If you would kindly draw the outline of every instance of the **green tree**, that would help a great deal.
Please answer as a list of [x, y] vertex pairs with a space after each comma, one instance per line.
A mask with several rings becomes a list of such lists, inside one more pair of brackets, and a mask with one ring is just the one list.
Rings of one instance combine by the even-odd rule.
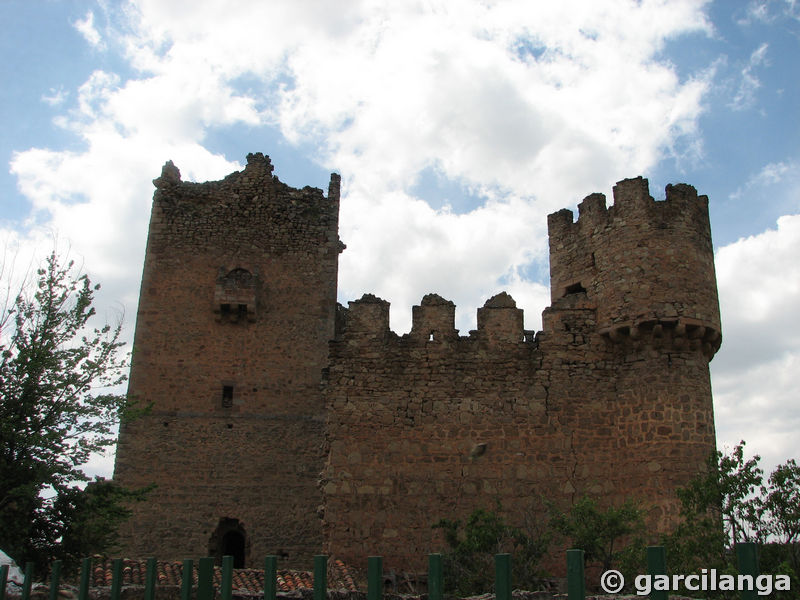
[[629, 499], [619, 506], [611, 506], [604, 510], [599, 509], [595, 500], [587, 496], [582, 496], [567, 513], [552, 509], [552, 514], [550, 524], [553, 529], [567, 538], [573, 548], [583, 549], [586, 562], [597, 561], [601, 563], [604, 571], [610, 569], [618, 558], [622, 549], [622, 541], [640, 532], [644, 526], [642, 511], [633, 500]]
[[[721, 573], [736, 574], [735, 543], [753, 541], [759, 543], [760, 565], [762, 573], [783, 573], [791, 576], [793, 589], [800, 583], [798, 564], [798, 546], [800, 534], [800, 469], [793, 459], [773, 470], [765, 486], [758, 455], [745, 460], [744, 452], [745, 442], [741, 441], [728, 455], [718, 451], [710, 456], [707, 469], [677, 493], [681, 502], [681, 522], [665, 540], [669, 567], [675, 573], [694, 573], [703, 568], [716, 570]], [[725, 597], [725, 593], [719, 593], [714, 597]]]
[[675, 572], [690, 572], [695, 567], [724, 569], [733, 567], [731, 549], [737, 542], [748, 541], [764, 542], [768, 531], [764, 518], [764, 503], [758, 493], [762, 486], [763, 470], [758, 466], [760, 459], [758, 455], [746, 460], [744, 456], [745, 442], [741, 441], [728, 455], [715, 451], [709, 458], [705, 472], [690, 481], [686, 487], [677, 491], [681, 506], [682, 521], [665, 542], [670, 559], [670, 564], [676, 567]]
[[794, 459], [789, 459], [786, 463], [779, 465], [770, 475], [768, 481], [768, 487], [762, 487], [763, 504], [768, 522], [767, 529], [774, 539], [779, 551], [779, 559], [794, 576], [793, 587], [797, 589], [796, 584], [800, 584], [800, 468]]
[[91, 328], [90, 320], [96, 312], [92, 306], [93, 294], [97, 289], [85, 274], [76, 273], [72, 261], [64, 266], [53, 252], [37, 272], [36, 280], [23, 287], [18, 295], [7, 298], [0, 319], [0, 546], [19, 562], [34, 560], [41, 563], [57, 556], [71, 517], [68, 507], [75, 506], [75, 498], [83, 494], [96, 500], [96, 487], [89, 493], [74, 489], [76, 485], [89, 480], [83, 469], [91, 454], [101, 451], [115, 442], [114, 426], [126, 408], [124, 397], [106, 392], [125, 380], [125, 361], [120, 355], [120, 325]]
[[781, 543], [794, 544], [800, 542], [800, 468], [794, 459], [790, 459], [785, 463], [778, 466], [771, 474], [769, 478], [769, 488], [762, 488], [762, 493], [764, 497], [764, 507], [770, 519], [770, 533], [774, 534]]
[[70, 565], [76, 566], [82, 557], [113, 547], [118, 538], [118, 526], [132, 514], [128, 507], [131, 502], [142, 500], [150, 488], [131, 491], [102, 478], [96, 478], [83, 488], [74, 486], [62, 489], [53, 502], [50, 526], [58, 528], [53, 530], [54, 538], [59, 539], [56, 555]]
[[547, 549], [549, 538], [545, 533], [524, 531], [520, 528], [507, 525], [502, 517], [495, 512], [483, 509], [475, 509], [464, 524], [459, 520], [443, 519], [433, 527], [443, 530], [449, 550], [443, 554], [444, 582], [446, 592], [461, 597], [488, 592], [492, 589], [494, 580], [494, 554], [512, 553], [512, 578], [516, 587], [533, 588], [540, 575], [537, 566]]

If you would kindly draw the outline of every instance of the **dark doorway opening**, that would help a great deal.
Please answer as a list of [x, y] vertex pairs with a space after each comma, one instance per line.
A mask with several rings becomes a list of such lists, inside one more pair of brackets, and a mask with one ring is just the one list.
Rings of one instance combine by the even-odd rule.
[[223, 556], [229, 555], [233, 557], [234, 568], [245, 568], [247, 560], [248, 548], [248, 540], [244, 529], [238, 519], [226, 518], [222, 518], [214, 533], [211, 538], [209, 546], [209, 554], [215, 558], [217, 564], [221, 564]]
[[233, 530], [225, 533], [222, 539], [222, 556], [228, 555], [233, 557], [234, 568], [244, 568], [245, 564], [245, 539], [243, 534], [238, 531]]

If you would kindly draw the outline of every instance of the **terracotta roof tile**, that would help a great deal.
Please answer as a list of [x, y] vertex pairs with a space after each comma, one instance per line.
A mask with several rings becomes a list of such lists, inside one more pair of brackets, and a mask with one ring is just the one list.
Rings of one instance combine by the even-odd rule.
[[[264, 578], [264, 571], [260, 569], [233, 569], [233, 592], [258, 594], [263, 592]], [[303, 571], [279, 569], [276, 578], [278, 591], [289, 591], [305, 589], [313, 589], [313, 576], [311, 572]], [[329, 561], [328, 574], [328, 589], [358, 591], [353, 578], [348, 568], [339, 560]], [[157, 584], [181, 586], [183, 566], [182, 562], [172, 561], [157, 561]], [[123, 585], [144, 585], [146, 574], [146, 560], [124, 559], [123, 566]], [[92, 586], [111, 586], [114, 560], [101, 557], [93, 557]], [[221, 567], [214, 567], [214, 584], [217, 589], [221, 584]], [[196, 585], [198, 580], [197, 569], [198, 561], [194, 561], [192, 582]]]

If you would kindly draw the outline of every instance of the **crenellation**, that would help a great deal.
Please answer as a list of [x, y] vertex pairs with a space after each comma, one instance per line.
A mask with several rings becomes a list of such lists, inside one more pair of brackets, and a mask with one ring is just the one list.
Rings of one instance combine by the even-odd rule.
[[426, 294], [420, 304], [412, 307], [412, 324], [410, 338], [416, 341], [442, 342], [458, 338], [458, 331], [455, 327], [455, 306], [453, 302], [445, 299], [436, 294]]
[[328, 198], [330, 202], [338, 203], [340, 200], [341, 176], [336, 173], [332, 173], [330, 179], [328, 190]]
[[369, 340], [385, 343], [390, 333], [389, 320], [390, 303], [372, 294], [365, 294], [358, 300], [349, 302], [347, 311], [344, 315], [341, 339], [346, 333], [348, 340]]
[[629, 218], [638, 214], [646, 214], [649, 208], [654, 201], [649, 192], [649, 184], [647, 179], [640, 176], [636, 178], [621, 180], [613, 187], [614, 209], [614, 216], [619, 219], [624, 218]]
[[558, 239], [561, 243], [565, 243], [569, 241], [568, 233], [571, 229], [574, 221], [574, 214], [572, 210], [565, 208], [553, 213], [549, 214], [547, 218], [548, 226], [548, 230], [551, 236]]
[[505, 292], [501, 292], [486, 301], [483, 307], [477, 309], [477, 333], [491, 345], [496, 345], [525, 342], [523, 310], [516, 307], [516, 303], [510, 295]]
[[593, 228], [606, 225], [608, 218], [608, 214], [606, 206], [606, 198], [604, 194], [598, 193], [593, 193], [586, 197], [578, 206], [579, 214], [578, 221], [585, 230], [592, 231]]

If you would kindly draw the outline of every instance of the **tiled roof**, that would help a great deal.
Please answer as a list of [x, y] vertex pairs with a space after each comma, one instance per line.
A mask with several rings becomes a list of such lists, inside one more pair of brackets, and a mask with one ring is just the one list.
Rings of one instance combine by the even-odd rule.
[[[256, 594], [263, 593], [264, 585], [264, 571], [260, 569], [233, 569], [233, 591]], [[288, 591], [304, 589], [313, 589], [313, 577], [312, 572], [280, 569], [277, 572], [277, 591]], [[339, 559], [328, 563], [328, 589], [357, 591], [353, 578], [346, 566]], [[157, 585], [171, 585], [180, 586], [182, 579], [182, 562], [173, 562], [157, 561]], [[146, 577], [146, 560], [123, 559], [123, 585], [144, 585]], [[97, 586], [111, 586], [114, 560], [96, 556], [92, 563], [92, 585]], [[221, 567], [214, 567], [214, 585], [218, 588], [221, 584]], [[193, 569], [193, 581], [196, 586], [198, 580], [197, 567], [199, 563], [195, 559]]]

